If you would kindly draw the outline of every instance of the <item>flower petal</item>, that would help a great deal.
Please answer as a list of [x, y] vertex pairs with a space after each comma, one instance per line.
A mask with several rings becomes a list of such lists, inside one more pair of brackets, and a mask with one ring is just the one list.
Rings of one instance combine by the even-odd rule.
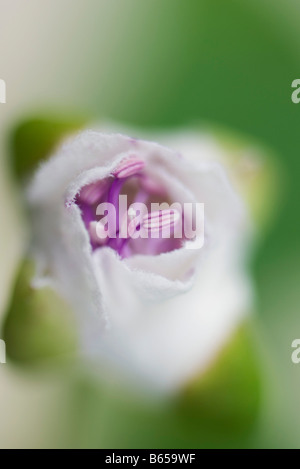
[[[28, 192], [28, 199], [31, 209], [34, 229], [33, 250], [39, 266], [36, 285], [45, 279], [69, 300], [77, 314], [83, 349], [90, 355], [104, 358], [119, 368], [143, 378], [147, 383], [164, 390], [174, 389], [196, 372], [204, 369], [243, 317], [250, 301], [249, 287], [240, 264], [248, 227], [242, 203], [230, 185], [220, 165], [199, 155], [199, 162], [195, 164], [178, 157], [177, 152], [152, 142], [136, 140], [120, 135], [106, 135], [87, 130], [64, 145], [37, 173]], [[113, 177], [133, 151], [143, 163], [147, 181], [154, 180], [158, 186], [166, 187], [170, 199], [181, 203], [192, 202], [205, 203], [204, 246], [200, 249], [191, 249], [193, 241], [187, 241], [178, 249], [155, 256], [141, 254], [123, 260], [111, 247], [101, 247], [92, 251], [89, 234], [75, 200], [78, 194], [86, 195], [84, 188], [91, 184], [96, 185], [106, 178]]]

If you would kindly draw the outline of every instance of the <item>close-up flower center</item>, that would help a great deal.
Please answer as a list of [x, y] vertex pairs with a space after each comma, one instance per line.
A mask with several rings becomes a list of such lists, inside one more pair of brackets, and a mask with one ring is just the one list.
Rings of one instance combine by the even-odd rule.
[[[184, 235], [175, 230], [177, 225], [182, 225], [183, 219], [182, 210], [169, 207], [173, 202], [162, 182], [147, 174], [144, 161], [135, 155], [129, 155], [122, 160], [108, 177], [84, 186], [76, 196], [76, 203], [80, 209], [83, 221], [89, 234], [90, 242], [93, 250], [99, 249], [105, 246], [114, 249], [124, 259], [136, 254], [153, 255], [158, 255], [162, 253], [172, 251], [181, 247], [185, 239]], [[156, 205], [159, 209], [153, 210]]]

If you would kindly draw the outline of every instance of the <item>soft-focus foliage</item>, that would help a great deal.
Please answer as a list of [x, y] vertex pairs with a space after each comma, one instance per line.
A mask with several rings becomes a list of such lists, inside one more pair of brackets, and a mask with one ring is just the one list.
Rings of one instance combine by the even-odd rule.
[[41, 290], [34, 289], [31, 284], [34, 273], [33, 263], [26, 259], [20, 269], [12, 296], [12, 301], [8, 309], [7, 316], [4, 324], [3, 335], [8, 347], [7, 352], [9, 357], [19, 363], [23, 363], [34, 364], [52, 360], [56, 358], [61, 360], [70, 356], [76, 349], [76, 334], [72, 325], [71, 316], [66, 303], [49, 288], [45, 288]]
[[36, 168], [38, 164], [54, 151], [55, 147], [59, 144], [60, 140], [69, 134], [79, 130], [85, 122], [83, 118], [77, 118], [74, 116], [66, 117], [62, 116], [56, 117], [49, 117], [45, 115], [45, 117], [39, 117], [24, 121], [14, 128], [13, 134], [11, 136], [11, 146], [12, 164], [14, 172], [17, 178], [21, 180], [31, 175], [32, 171]]

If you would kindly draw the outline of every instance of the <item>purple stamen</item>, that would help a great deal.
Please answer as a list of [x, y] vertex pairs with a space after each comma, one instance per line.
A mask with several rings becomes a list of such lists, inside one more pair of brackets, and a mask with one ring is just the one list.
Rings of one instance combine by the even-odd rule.
[[114, 171], [113, 174], [116, 178], [121, 179], [127, 178], [131, 176], [135, 175], [145, 168], [145, 162], [142, 160], [133, 155], [133, 156], [126, 158], [122, 160]]
[[174, 229], [174, 228], [180, 219], [180, 213], [176, 210], [159, 210], [151, 213], [144, 216], [142, 225], [144, 229], [153, 232], [161, 232], [167, 228]]
[[98, 182], [87, 185], [82, 188], [79, 195], [81, 202], [92, 205], [96, 204], [100, 199], [105, 191], [107, 185], [105, 181], [98, 181]]
[[[119, 223], [120, 211], [125, 210], [120, 204], [119, 196], [121, 192], [129, 196], [131, 203], [144, 203], [149, 210], [151, 202], [160, 203], [168, 200], [168, 191], [159, 180], [143, 171], [145, 167], [145, 162], [134, 154], [123, 159], [109, 177], [87, 185], [83, 187], [74, 200], [81, 210], [81, 215], [89, 235], [91, 245], [93, 250], [106, 246], [117, 251], [121, 258], [127, 258], [136, 254], [154, 255], [174, 250], [180, 247], [183, 238], [174, 239], [173, 232], [175, 227], [182, 216], [178, 210], [160, 210], [149, 213], [141, 219], [134, 210], [134, 205], [129, 207]], [[115, 208], [116, 220], [107, 219], [107, 230], [97, 214], [97, 205], [104, 202], [112, 204]], [[141, 230], [147, 230], [151, 236], [132, 236]], [[115, 226], [114, 235], [108, 231], [111, 226]], [[108, 217], [114, 216], [114, 211], [108, 211]]]
[[125, 181], [124, 179], [115, 179], [112, 183], [109, 191], [108, 198], [108, 203], [110, 203], [115, 206], [116, 210], [116, 230], [118, 233], [119, 229], [119, 196]]

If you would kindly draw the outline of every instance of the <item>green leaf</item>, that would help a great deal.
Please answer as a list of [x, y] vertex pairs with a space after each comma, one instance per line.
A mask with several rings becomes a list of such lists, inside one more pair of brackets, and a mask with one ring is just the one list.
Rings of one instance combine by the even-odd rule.
[[180, 403], [182, 412], [191, 420], [201, 420], [208, 427], [220, 433], [228, 434], [240, 433], [249, 429], [256, 421], [260, 405], [261, 391], [261, 372], [257, 350], [257, 345], [252, 326], [248, 322], [238, 330], [208, 369], [203, 375], [188, 385], [184, 392]]

